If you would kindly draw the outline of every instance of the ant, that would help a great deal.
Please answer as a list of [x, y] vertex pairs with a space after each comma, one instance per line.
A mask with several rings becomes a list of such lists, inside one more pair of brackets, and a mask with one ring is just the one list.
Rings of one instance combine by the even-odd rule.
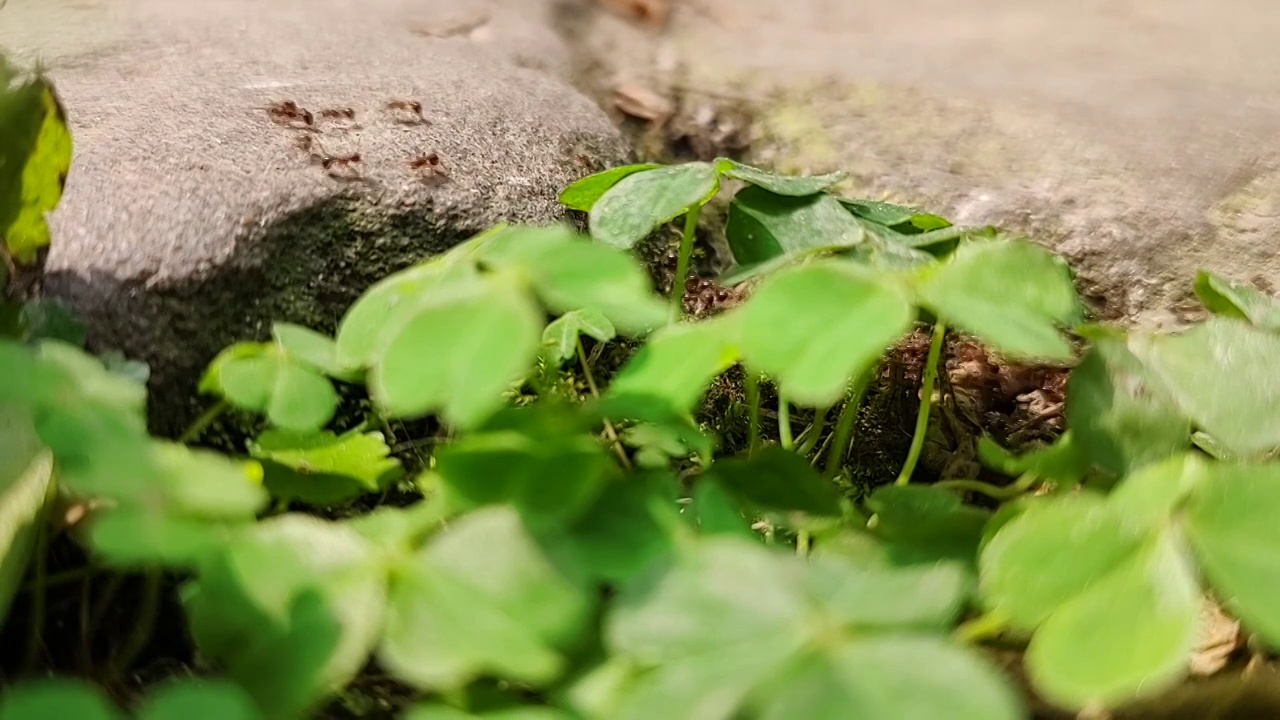
[[447, 178], [449, 174], [442, 164], [438, 153], [433, 151], [429, 153], [421, 153], [410, 160], [408, 164], [411, 169], [423, 171], [423, 176], [429, 178], [434, 177]]
[[340, 119], [355, 120], [355, 110], [349, 108], [336, 108], [324, 109], [320, 111], [320, 117], [327, 119]]
[[[360, 177], [359, 172], [354, 168], [354, 164], [363, 162], [361, 152], [356, 152], [345, 155], [330, 155], [317, 140], [312, 140], [308, 137], [307, 141], [299, 142], [298, 147], [304, 150], [314, 150], [310, 156], [310, 163], [319, 165], [326, 170], [329, 176], [336, 179], [355, 179]], [[345, 169], [347, 173], [339, 173], [338, 169]]]
[[423, 113], [423, 106], [419, 101], [413, 100], [394, 100], [387, 103], [384, 109], [388, 111], [406, 111], [412, 113], [415, 117], [411, 120], [401, 120], [401, 124], [421, 124], [425, 125], [430, 124], [425, 117]]
[[[291, 100], [274, 103], [266, 109], [274, 122], [287, 126], [311, 128], [314, 124], [314, 117], [312, 113]], [[296, 123], [301, 122], [301, 127]]]

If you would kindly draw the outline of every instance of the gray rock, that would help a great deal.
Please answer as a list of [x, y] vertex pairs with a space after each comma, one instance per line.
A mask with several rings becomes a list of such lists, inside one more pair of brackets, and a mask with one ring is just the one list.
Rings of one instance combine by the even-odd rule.
[[[11, 0], [0, 13], [0, 44], [22, 61], [42, 60], [63, 96], [77, 148], [63, 204], [52, 217], [55, 242], [47, 268], [45, 294], [66, 300], [88, 321], [93, 344], [148, 361], [153, 368], [152, 422], [158, 432], [176, 433], [199, 407], [194, 383], [206, 362], [230, 341], [266, 337], [273, 319], [330, 330], [361, 290], [389, 272], [501, 221], [546, 222], [566, 217], [555, 196], [564, 185], [592, 170], [625, 161], [626, 145], [601, 110], [566, 84], [571, 55], [551, 25], [551, 2], [536, 1], [260, 0]], [[292, 99], [315, 115], [315, 132], [282, 126], [268, 115], [268, 105]], [[311, 154], [360, 154], [359, 179], [335, 180], [309, 158]], [[409, 166], [416, 155], [436, 152], [449, 176], [429, 177]], [[419, 100], [429, 124], [413, 123], [413, 112], [384, 109], [393, 100]], [[320, 117], [322, 109], [354, 109], [355, 121]]]
[[1270, 0], [1181, 1], [1153, 4], [1139, 0], [1089, 0], [1083, 3], [1028, 2], [1024, 0], [907, 0], [903, 2], [825, 2], [817, 0], [692, 0], [678, 4], [666, 35], [654, 36], [604, 13], [579, 21], [574, 33], [590, 42], [589, 54], [604, 64], [584, 64], [582, 77], [604, 91], [614, 82], [633, 82], [682, 95], [688, 104], [745, 101], [758, 110], [754, 159], [796, 170], [846, 169], [854, 174], [853, 192], [897, 197], [973, 223], [996, 223], [1051, 244], [1076, 263], [1086, 289], [1109, 315], [1153, 325], [1179, 321], [1189, 313], [1191, 282], [1196, 268], [1208, 267], [1240, 280], [1280, 287], [1280, 57], [1274, 50], [1280, 19]]

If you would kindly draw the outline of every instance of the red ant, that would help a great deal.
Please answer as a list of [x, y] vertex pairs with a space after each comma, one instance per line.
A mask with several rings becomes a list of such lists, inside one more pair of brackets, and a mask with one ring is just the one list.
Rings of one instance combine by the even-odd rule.
[[408, 164], [411, 169], [422, 171], [425, 178], [431, 178], [436, 177], [443, 178], [447, 178], [449, 174], [442, 164], [441, 160], [437, 152], [433, 151], [429, 153], [422, 153], [410, 160]]
[[403, 124], [430, 124], [423, 114], [423, 106], [419, 101], [413, 100], [394, 100], [387, 103], [384, 109], [388, 111], [406, 111], [412, 113], [415, 117], [411, 120], [405, 119], [399, 121]]
[[274, 122], [293, 127], [300, 127], [297, 123], [301, 123], [303, 127], [311, 128], [314, 124], [314, 117], [311, 112], [299, 106], [291, 100], [275, 103], [266, 109]]

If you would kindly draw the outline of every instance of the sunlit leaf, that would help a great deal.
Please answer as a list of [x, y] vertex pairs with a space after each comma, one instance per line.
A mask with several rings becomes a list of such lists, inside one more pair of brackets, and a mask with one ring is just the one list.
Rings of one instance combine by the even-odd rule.
[[1027, 241], [983, 240], [963, 244], [953, 255], [951, 261], [927, 270], [919, 286], [920, 299], [936, 316], [979, 337], [1001, 352], [1012, 356], [1045, 359], [1071, 359], [1072, 347], [1062, 336], [1058, 327], [1072, 325], [1081, 319], [1082, 308], [1075, 290], [1070, 269], [1064, 260], [1045, 249]]
[[783, 271], [764, 282], [741, 309], [743, 355], [748, 365], [776, 379], [784, 396], [800, 405], [829, 407], [842, 398], [850, 381], [869, 369], [889, 347], [910, 328], [915, 313], [903, 292], [893, 285], [879, 281], [852, 265], [829, 261]]
[[16, 88], [0, 86], [0, 239], [4, 240], [11, 256], [23, 264], [34, 261], [39, 250], [50, 243], [50, 234], [45, 215], [55, 209], [60, 201], [71, 161], [72, 143], [65, 113], [51, 84], [43, 77], [38, 77]]
[[599, 311], [588, 309], [581, 309], [567, 312], [546, 326], [543, 333], [543, 345], [548, 348], [548, 352], [552, 360], [562, 363], [576, 355], [580, 335], [586, 335], [602, 342], [606, 342], [614, 338], [617, 332], [611, 322]]
[[602, 195], [624, 178], [633, 174], [662, 167], [661, 165], [650, 163], [643, 163], [617, 167], [587, 176], [571, 184], [562, 191], [559, 197], [560, 202], [571, 209], [589, 212]]
[[31, 554], [34, 550], [45, 509], [49, 500], [53, 473], [53, 458], [36, 436], [30, 413], [11, 406], [0, 405], [0, 619], [6, 615], [9, 605], [22, 582]]
[[521, 290], [478, 280], [417, 309], [399, 328], [375, 362], [369, 381], [370, 391], [377, 404], [392, 417], [416, 417], [437, 411], [448, 423], [464, 427], [477, 424], [503, 405], [502, 393], [522, 377], [536, 359], [543, 327], [542, 313]]
[[33, 681], [6, 690], [0, 702], [0, 720], [49, 720], [53, 718], [74, 718], [78, 720], [120, 720], [124, 717], [102, 693], [88, 684], [65, 678], [50, 678]]
[[627, 175], [600, 196], [591, 209], [589, 223], [592, 238], [617, 249], [629, 249], [664, 224], [709, 201], [719, 189], [719, 179], [714, 165], [702, 161], [680, 165], [668, 166]]
[[705, 321], [668, 326], [651, 336], [646, 343], [618, 372], [606, 393], [606, 397], [644, 396], [660, 399], [677, 412], [691, 409], [714, 378], [737, 362], [739, 324], [731, 313]]
[[151, 692], [136, 715], [137, 720], [258, 720], [264, 717], [247, 694], [236, 685], [224, 681], [186, 680], [171, 682]]
[[841, 198], [840, 202], [851, 212], [859, 217], [876, 224], [890, 228], [902, 233], [913, 234], [928, 232], [951, 227], [951, 223], [944, 218], [909, 207], [880, 201]]
[[1247, 320], [1254, 325], [1269, 330], [1280, 330], [1280, 300], [1250, 286], [1235, 282], [1210, 272], [1202, 270], [1197, 275], [1195, 283], [1195, 292], [1205, 307], [1215, 314]]
[[[291, 496], [306, 500], [304, 483], [313, 478], [318, 481], [328, 475], [352, 480], [364, 493], [380, 490], [400, 472], [400, 463], [390, 456], [390, 450], [381, 432], [349, 432], [340, 436], [328, 431], [302, 434], [279, 430], [268, 430], [249, 445], [250, 454], [254, 457], [281, 465], [301, 476], [293, 480], [304, 487], [296, 488], [301, 494]], [[290, 497], [291, 493], [282, 493], [273, 485], [269, 472], [266, 479], [268, 489], [278, 497]]]
[[816, 176], [794, 176], [782, 175], [744, 164], [731, 159], [721, 158], [716, 161], [717, 171], [727, 177], [744, 181], [778, 195], [793, 196], [806, 196], [822, 192], [845, 179], [846, 173], [838, 172]]

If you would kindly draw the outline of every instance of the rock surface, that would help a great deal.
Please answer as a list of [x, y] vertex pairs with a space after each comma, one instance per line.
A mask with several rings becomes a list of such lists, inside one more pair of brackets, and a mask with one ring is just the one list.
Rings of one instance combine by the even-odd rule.
[[995, 223], [1045, 241], [1073, 259], [1102, 314], [1146, 324], [1176, 322], [1190, 311], [1194, 270], [1205, 266], [1242, 281], [1280, 288], [1280, 55], [1274, 51], [1280, 17], [1269, 0], [1175, 1], [1153, 4], [1137, 0], [1087, 0], [1080, 4], [1015, 0], [909, 0], [894, 3], [827, 0], [687, 0], [677, 3], [665, 34], [652, 34], [602, 12], [578, 21], [574, 34], [590, 43], [581, 53], [600, 61], [581, 68], [602, 96], [621, 82], [684, 96], [685, 104], [747, 102], [757, 110], [753, 158], [797, 170], [848, 169], [854, 176], [853, 191], [924, 205], [967, 223]]
[[[52, 217], [55, 240], [47, 268], [45, 295], [65, 299], [87, 320], [95, 347], [118, 349], [152, 364], [154, 429], [177, 433], [198, 408], [193, 385], [206, 362], [232, 340], [266, 337], [272, 319], [330, 329], [359, 292], [383, 275], [500, 221], [545, 222], [565, 217], [555, 197], [564, 185], [584, 174], [625, 160], [627, 146], [604, 114], [566, 82], [573, 58], [552, 24], [554, 3], [539, 0], [477, 1], [455, 0], [200, 0], [10, 0], [0, 14], [0, 44], [20, 62], [43, 61], [67, 105], [77, 150], [62, 206]], [[273, 121], [266, 108], [288, 99], [311, 111], [315, 127], [299, 129]], [[336, 179], [312, 161], [311, 154], [339, 157], [359, 152], [358, 178]], [[436, 152], [448, 177], [409, 167], [415, 157]], [[411, 110], [385, 110], [396, 100], [421, 102], [426, 124]], [[355, 119], [321, 117], [323, 109], [354, 110]]]

